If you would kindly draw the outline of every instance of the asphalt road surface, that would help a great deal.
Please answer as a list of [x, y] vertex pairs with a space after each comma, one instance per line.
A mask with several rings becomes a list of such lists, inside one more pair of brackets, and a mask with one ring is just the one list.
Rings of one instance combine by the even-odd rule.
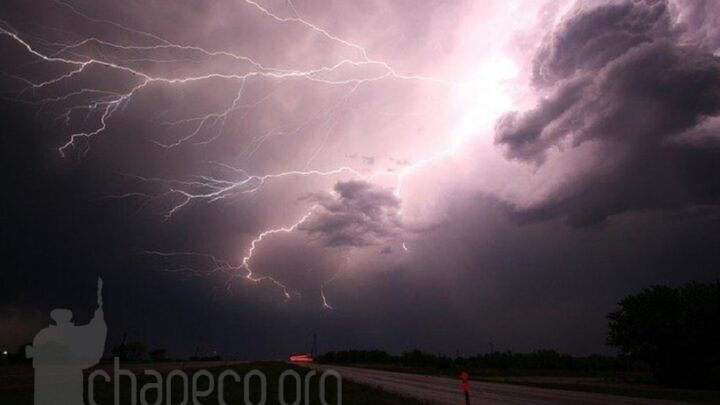
[[[514, 385], [471, 381], [470, 404], [475, 405], [503, 405], [512, 404], [516, 405], [543, 404], [562, 405], [566, 404], [579, 405], [596, 405], [615, 404], [619, 405], [662, 404], [679, 404], [678, 402], [633, 398], [612, 395], [538, 388]], [[382, 371], [369, 369], [313, 365], [311, 367], [322, 369], [332, 369], [338, 371], [344, 379], [381, 388], [387, 391], [439, 404], [450, 404], [461, 405], [465, 403], [464, 396], [459, 379]]]

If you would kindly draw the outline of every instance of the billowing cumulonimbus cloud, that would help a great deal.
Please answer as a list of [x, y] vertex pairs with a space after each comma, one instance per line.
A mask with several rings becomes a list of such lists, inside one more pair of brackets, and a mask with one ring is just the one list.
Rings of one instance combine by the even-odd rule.
[[671, 17], [666, 3], [660, 1], [654, 3], [635, 1], [613, 1], [605, 4], [596, 2], [578, 2], [575, 10], [560, 23], [558, 27], [545, 38], [536, 52], [533, 67], [533, 79], [537, 85], [549, 85], [578, 73], [598, 69], [635, 47], [665, 37], [670, 37], [673, 31]]
[[678, 16], [677, 21], [681, 31], [681, 40], [690, 43], [700, 46], [710, 52], [716, 54], [720, 49], [720, 24], [717, 23], [717, 19], [720, 14], [720, 2], [713, 0], [674, 0], [673, 4], [676, 8], [676, 12]]
[[311, 216], [300, 225], [298, 229], [307, 233], [318, 240], [326, 246], [335, 247], [360, 247], [380, 244], [399, 235], [402, 227], [398, 213], [400, 206], [400, 200], [389, 190], [364, 181], [348, 181], [336, 183], [333, 194], [318, 194], [310, 197], [317, 200], [317, 207]]
[[720, 182], [715, 174], [720, 170], [720, 67], [720, 58], [709, 52], [708, 43], [690, 44], [681, 24], [676, 23], [676, 11], [664, 1], [626, 1], [579, 7], [546, 38], [536, 53], [533, 78], [537, 88], [543, 95], [534, 109], [524, 112], [511, 112], [500, 118], [496, 125], [496, 143], [502, 146], [510, 158], [542, 165], [552, 152], [571, 153], [584, 143], [592, 143], [599, 154], [596, 167], [576, 175], [569, 166], [567, 179], [550, 196], [519, 213], [530, 219], [564, 216], [574, 225], [585, 225], [600, 222], [613, 214], [643, 209], [677, 209], [700, 205], [720, 205]]

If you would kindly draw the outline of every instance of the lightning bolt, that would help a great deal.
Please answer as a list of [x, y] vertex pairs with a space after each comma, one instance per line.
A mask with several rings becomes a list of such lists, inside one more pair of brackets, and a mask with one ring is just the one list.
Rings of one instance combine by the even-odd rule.
[[[179, 211], [195, 202], [211, 203], [257, 193], [269, 182], [286, 177], [329, 177], [347, 175], [370, 182], [385, 175], [396, 178], [394, 193], [400, 198], [405, 178], [431, 163], [452, 154], [459, 146], [459, 138], [454, 139], [449, 147], [405, 167], [398, 172], [378, 171], [367, 174], [347, 165], [330, 170], [309, 169], [332, 133], [337, 119], [332, 116], [344, 108], [350, 98], [360, 86], [386, 79], [401, 80], [447, 86], [469, 85], [469, 82], [458, 82], [442, 78], [400, 73], [387, 62], [373, 58], [365, 47], [340, 37], [302, 17], [292, 2], [288, 2], [294, 16], [284, 17], [272, 12], [257, 1], [244, 0], [244, 4], [272, 23], [301, 25], [325, 40], [354, 52], [357, 56], [340, 60], [332, 64], [299, 70], [268, 66], [248, 56], [222, 50], [212, 50], [193, 45], [175, 43], [150, 32], [141, 31], [113, 21], [95, 18], [82, 12], [70, 3], [54, 0], [57, 5], [91, 23], [109, 25], [143, 40], [146, 44], [121, 44], [93, 36], [69, 43], [41, 41], [35, 44], [0, 19], [0, 35], [9, 38], [40, 61], [63, 71], [45, 80], [35, 81], [12, 75], [26, 87], [19, 94], [39, 94], [67, 84], [95, 67], [102, 67], [125, 75], [132, 82], [127, 88], [113, 91], [95, 88], [80, 88], [55, 97], [44, 97], [33, 103], [43, 106], [69, 104], [58, 117], [69, 127], [77, 114], [85, 114], [85, 118], [98, 117], [94, 129], [74, 132], [56, 150], [65, 158], [72, 151], [83, 157], [89, 152], [92, 139], [103, 134], [117, 115], [140, 93], [151, 86], [179, 86], [212, 80], [220, 80], [237, 83], [235, 97], [223, 110], [185, 118], [162, 121], [162, 125], [169, 127], [190, 127], [189, 131], [172, 142], [153, 142], [159, 147], [170, 150], [189, 142], [204, 144], [212, 142], [224, 132], [228, 117], [236, 113], [250, 114], [252, 110], [270, 99], [272, 92], [253, 102], [244, 101], [249, 80], [289, 81], [302, 80], [328, 86], [349, 88], [344, 97], [325, 114], [308, 117], [304, 122], [272, 128], [254, 139], [246, 151], [246, 156], [252, 156], [270, 137], [296, 133], [309, 126], [320, 122], [327, 126], [321, 142], [301, 169], [258, 175], [220, 162], [211, 162], [230, 171], [236, 177], [197, 176], [191, 180], [150, 178], [129, 174], [125, 176], [137, 181], [160, 186], [164, 191], [154, 195], [136, 192], [117, 195], [111, 198], [142, 198], [150, 201], [169, 197], [175, 201], [164, 215], [167, 221]], [[195, 257], [210, 263], [209, 270], [201, 272], [186, 266], [167, 270], [182, 273], [226, 274], [234, 278], [240, 276], [254, 283], [269, 282], [281, 289], [286, 299], [299, 294], [275, 278], [257, 274], [252, 267], [253, 257], [264, 241], [276, 235], [292, 233], [312, 216], [317, 206], [313, 207], [290, 225], [264, 230], [253, 239], [239, 265], [203, 253], [145, 251], [144, 254], [161, 257]], [[173, 62], [179, 59], [161, 59], [152, 56], [152, 52], [184, 52], [190, 60], [199, 57], [232, 61], [243, 67], [237, 73], [209, 72], [180, 76], [162, 75], [134, 67], [138, 61]], [[320, 286], [323, 308], [332, 309], [325, 295], [325, 289], [336, 277], [340, 270]], [[109, 57], [101, 50], [142, 55], [137, 57]], [[207, 139], [196, 140], [206, 131], [213, 132]], [[95, 57], [87, 53], [88, 48], [98, 49]], [[355, 75], [341, 76], [348, 69]], [[403, 251], [408, 251], [406, 244], [402, 242]]]
[[263, 240], [265, 238], [272, 235], [280, 233], [291, 233], [311, 216], [315, 206], [291, 226], [267, 230], [258, 235], [251, 243], [247, 254], [242, 259], [242, 267], [247, 271], [245, 278], [254, 282], [262, 281], [264, 278], [268, 278], [276, 284], [282, 287], [287, 300], [291, 298], [288, 292], [288, 288], [280, 283], [276, 280], [267, 276], [259, 277], [255, 276], [251, 267], [250, 262], [257, 247]]
[[165, 219], [170, 220], [174, 214], [194, 201], [204, 201], [210, 203], [239, 196], [258, 192], [267, 182], [286, 177], [301, 176], [299, 177], [316, 176], [325, 177], [348, 173], [356, 177], [364, 179], [368, 178], [353, 168], [346, 166], [327, 171], [315, 170], [298, 170], [262, 175], [249, 175], [240, 169], [224, 164], [213, 162], [223, 167], [228, 168], [242, 175], [242, 180], [226, 180], [209, 176], [200, 176], [194, 181], [184, 181], [159, 178], [148, 178], [140, 176], [127, 174], [126, 176], [144, 182], [165, 185], [168, 189], [160, 196], [176, 195], [180, 196], [180, 201], [174, 204], [165, 214]]

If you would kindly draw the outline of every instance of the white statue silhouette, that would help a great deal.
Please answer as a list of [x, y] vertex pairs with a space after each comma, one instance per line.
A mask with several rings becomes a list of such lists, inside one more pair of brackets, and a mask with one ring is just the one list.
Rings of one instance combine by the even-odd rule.
[[102, 279], [98, 278], [98, 308], [89, 324], [77, 327], [72, 321], [72, 311], [65, 309], [56, 309], [51, 312], [51, 317], [55, 323], [42, 330], [35, 336], [32, 346], [26, 346], [26, 356], [33, 359], [33, 366], [35, 370], [35, 382], [34, 405], [83, 405], [83, 371], [98, 364], [103, 354], [107, 332], [107, 328], [104, 318], [102, 295]]

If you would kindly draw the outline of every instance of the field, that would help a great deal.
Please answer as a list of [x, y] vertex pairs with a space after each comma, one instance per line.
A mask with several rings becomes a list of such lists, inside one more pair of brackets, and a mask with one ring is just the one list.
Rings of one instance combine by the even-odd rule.
[[[149, 386], [156, 381], [148, 376], [140, 377], [144, 369], [156, 369], [163, 377], [163, 392], [167, 385], [168, 372], [176, 368], [184, 367], [190, 382], [194, 375], [204, 369], [210, 372], [212, 378], [200, 378], [198, 385], [200, 390], [209, 389], [210, 380], [217, 381], [220, 374], [228, 370], [232, 370], [242, 377], [252, 370], [258, 370], [266, 376], [267, 386], [266, 392], [268, 405], [279, 404], [279, 376], [288, 369], [296, 371], [302, 376], [302, 397], [306, 396], [304, 381], [310, 369], [303, 368], [278, 362], [264, 362], [226, 365], [216, 363], [208, 364], [195, 364], [165, 363], [124, 366], [138, 376], [138, 384], [136, 392], [141, 392], [141, 388]], [[29, 367], [0, 367], [0, 404], [5, 405], [33, 405], [33, 370]], [[395, 405], [404, 404], [415, 405], [419, 402], [364, 385], [342, 381], [342, 404], [380, 404]], [[224, 400], [230, 404], [245, 404], [243, 382], [237, 384], [228, 378], [224, 388]], [[95, 399], [98, 405], [114, 405], [114, 385], [97, 379]], [[183, 403], [184, 386], [180, 379], [173, 378], [171, 385], [172, 404]], [[319, 389], [319, 375], [310, 378], [308, 404], [320, 404]], [[258, 378], [251, 378], [248, 393], [251, 403], [259, 403], [262, 394]], [[296, 386], [293, 378], [287, 378], [284, 387], [284, 396], [286, 403], [293, 403], [296, 398]], [[129, 379], [122, 377], [119, 391], [121, 404], [131, 404]], [[328, 377], [326, 397], [328, 404], [338, 404], [335, 379]], [[215, 388], [210, 394], [199, 399], [199, 403], [206, 405], [219, 405], [217, 382]], [[148, 400], [152, 403], [157, 399], [153, 390], [148, 390]], [[102, 365], [102, 369], [113, 375], [113, 365]], [[161, 404], [168, 403], [166, 394]], [[191, 395], [187, 403], [193, 403]]]
[[642, 398], [659, 399], [702, 404], [720, 404], [720, 392], [716, 391], [694, 390], [687, 390], [661, 387], [656, 385], [631, 382], [624, 381], [622, 378], [606, 377], [549, 376], [488, 376], [479, 378], [483, 381], [523, 385], [544, 388], [550, 388], [576, 391], [601, 393]]

